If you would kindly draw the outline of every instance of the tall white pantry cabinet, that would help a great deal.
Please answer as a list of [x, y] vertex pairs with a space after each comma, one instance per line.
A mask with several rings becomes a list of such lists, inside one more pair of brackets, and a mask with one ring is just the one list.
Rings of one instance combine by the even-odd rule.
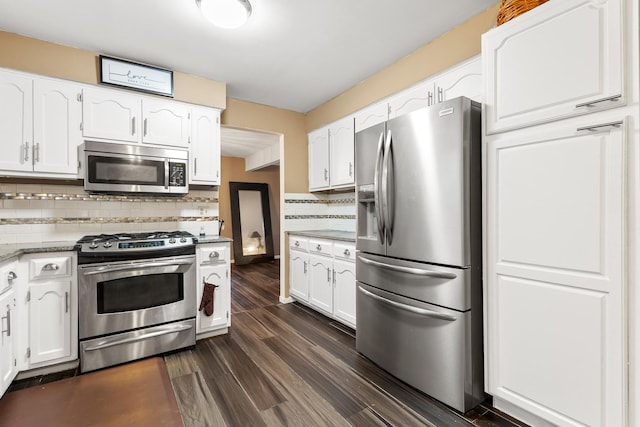
[[638, 0], [566, 0], [549, 2], [482, 35], [483, 72], [485, 84], [483, 163], [484, 172], [485, 276], [485, 388], [494, 398], [494, 406], [533, 425], [588, 426], [640, 426], [639, 321], [640, 296], [637, 291], [639, 256], [638, 205], [640, 185], [638, 137]]

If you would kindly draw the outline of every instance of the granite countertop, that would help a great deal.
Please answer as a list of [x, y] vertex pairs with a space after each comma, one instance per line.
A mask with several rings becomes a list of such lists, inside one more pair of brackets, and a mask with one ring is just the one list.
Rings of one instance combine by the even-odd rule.
[[322, 238], [352, 242], [356, 242], [356, 234], [355, 232], [335, 230], [327, 229], [329, 230], [312, 230], [292, 231], [288, 231], [289, 235], [290, 234], [298, 235], [308, 237]]
[[[25, 254], [38, 253], [54, 252], [73, 251], [77, 241], [58, 241], [56, 242], [38, 242], [15, 244], [0, 244], [0, 262], [18, 256]], [[232, 242], [232, 239], [215, 235], [208, 235], [204, 237], [198, 237], [198, 244], [225, 242]]]

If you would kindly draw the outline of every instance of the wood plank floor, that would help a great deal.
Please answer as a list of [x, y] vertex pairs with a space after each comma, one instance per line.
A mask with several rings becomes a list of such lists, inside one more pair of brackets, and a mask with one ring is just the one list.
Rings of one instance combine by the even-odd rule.
[[524, 425], [484, 404], [463, 415], [459, 414], [391, 376], [355, 351], [355, 332], [300, 304], [279, 304], [279, 262], [274, 262], [232, 267], [232, 324], [229, 334], [199, 341], [194, 349], [164, 356], [185, 426], [418, 426], [520, 426]]

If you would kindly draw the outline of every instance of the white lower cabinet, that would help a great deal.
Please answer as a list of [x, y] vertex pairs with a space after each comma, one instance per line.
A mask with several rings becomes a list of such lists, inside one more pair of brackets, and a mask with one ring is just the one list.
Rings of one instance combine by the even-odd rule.
[[226, 241], [221, 243], [201, 244], [197, 245], [197, 277], [196, 308], [200, 307], [206, 282], [217, 286], [214, 291], [213, 314], [206, 315], [204, 308], [196, 313], [196, 335], [200, 338], [226, 333], [231, 322], [230, 317], [230, 257], [230, 245]]
[[17, 374], [18, 370], [16, 359], [17, 339], [19, 333], [21, 332], [19, 320], [16, 315], [15, 307], [16, 305], [15, 295], [16, 281], [19, 277], [17, 273], [18, 261], [16, 259], [3, 262], [0, 266], [0, 356], [0, 396], [5, 392]]
[[353, 244], [327, 239], [311, 239], [291, 234], [289, 242], [289, 293], [295, 300], [306, 304], [328, 316], [332, 317], [355, 329], [355, 300], [356, 296], [355, 273], [355, 248]]
[[61, 252], [59, 253], [44, 253], [24, 255], [20, 260], [21, 271], [27, 278], [26, 285], [17, 292], [19, 309], [22, 313], [22, 343], [18, 361], [20, 370], [26, 370], [77, 359], [77, 261], [75, 252]]

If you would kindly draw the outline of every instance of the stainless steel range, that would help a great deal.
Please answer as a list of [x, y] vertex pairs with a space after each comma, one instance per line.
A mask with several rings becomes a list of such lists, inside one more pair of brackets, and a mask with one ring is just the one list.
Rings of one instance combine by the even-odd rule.
[[195, 345], [196, 286], [195, 267], [195, 237], [189, 233], [180, 231], [86, 236], [77, 242], [78, 260], [79, 328], [79, 348], [81, 373], [157, 354]]

